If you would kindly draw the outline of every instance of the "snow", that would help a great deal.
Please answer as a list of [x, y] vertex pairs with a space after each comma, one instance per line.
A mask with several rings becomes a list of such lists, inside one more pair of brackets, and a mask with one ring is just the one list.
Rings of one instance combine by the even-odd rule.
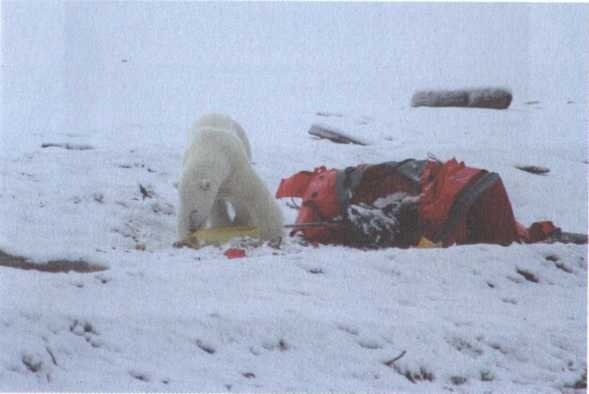
[[[279, 248], [246, 246], [246, 258], [229, 260], [222, 254], [230, 245], [195, 250], [174, 248], [178, 179], [188, 126], [199, 116], [212, 110], [228, 113], [243, 125], [251, 140], [255, 169], [273, 191], [284, 177], [322, 165], [331, 167], [435, 156], [500, 173], [517, 217], [524, 224], [548, 218], [567, 231], [587, 232], [587, 74], [589, 43], [584, 31], [589, 9], [586, 5], [339, 3], [52, 3], [2, 2], [2, 128], [0, 137], [0, 250], [44, 264], [49, 260], [82, 259], [108, 268], [94, 273], [51, 273], [0, 267], [0, 389], [14, 391], [360, 391], [558, 392], [570, 390], [586, 371], [587, 246], [552, 244], [365, 251], [333, 246], [311, 247], [287, 238]], [[511, 87], [515, 98], [509, 110], [409, 107], [413, 92], [423, 88], [456, 88], [491, 85]], [[311, 138], [306, 132], [313, 123], [326, 124], [369, 142], [368, 146], [342, 145]], [[541, 165], [551, 170], [542, 177], [517, 170], [515, 165]], [[280, 202], [287, 222], [293, 222], [297, 212]], [[140, 185], [152, 196], [144, 199]]]

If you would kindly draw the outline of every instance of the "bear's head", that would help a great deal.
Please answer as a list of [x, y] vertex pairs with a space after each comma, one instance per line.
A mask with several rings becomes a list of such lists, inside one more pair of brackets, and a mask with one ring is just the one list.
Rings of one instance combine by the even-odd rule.
[[213, 205], [217, 197], [218, 185], [210, 179], [204, 178], [196, 179], [195, 185], [189, 198], [191, 203], [189, 209], [190, 227], [190, 231], [195, 231], [204, 227], [208, 218], [209, 218]]

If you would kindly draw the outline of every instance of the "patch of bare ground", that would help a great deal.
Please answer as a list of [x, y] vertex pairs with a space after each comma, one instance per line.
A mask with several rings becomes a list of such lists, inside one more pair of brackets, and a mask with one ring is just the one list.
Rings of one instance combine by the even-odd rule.
[[104, 266], [80, 260], [52, 260], [42, 263], [35, 263], [24, 257], [12, 255], [0, 250], [0, 267], [5, 267], [26, 270], [32, 270], [50, 273], [60, 273], [72, 271], [82, 273], [89, 273], [107, 270], [108, 268]]

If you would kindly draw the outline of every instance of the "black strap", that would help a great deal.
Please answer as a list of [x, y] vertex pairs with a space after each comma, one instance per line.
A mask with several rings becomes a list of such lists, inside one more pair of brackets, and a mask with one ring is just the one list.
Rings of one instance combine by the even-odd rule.
[[348, 167], [344, 171], [338, 170], [336, 177], [336, 194], [341, 207], [344, 212], [346, 211], [353, 192], [360, 184], [362, 181], [364, 173], [368, 168], [376, 166], [387, 166], [387, 171], [386, 176], [395, 172], [400, 174], [414, 184], [417, 190], [420, 190], [420, 181], [421, 175], [427, 163], [427, 160], [406, 159], [399, 162], [392, 161], [368, 166]]
[[366, 167], [362, 166], [356, 167], [348, 167], [344, 170], [338, 170], [336, 174], [336, 183], [335, 188], [336, 195], [345, 216], [352, 194], [352, 191], [355, 190], [362, 180], [363, 174]]
[[488, 190], [500, 180], [499, 174], [492, 172], [491, 173], [487, 173], [480, 177], [473, 183], [462, 190], [454, 202], [449, 212], [448, 219], [442, 228], [434, 237], [433, 242], [437, 243], [441, 241], [444, 246], [448, 246], [449, 237], [455, 229], [460, 221], [482, 194]]
[[565, 232], [559, 230], [549, 236], [549, 239], [559, 242], [563, 243], [586, 244], [588, 243], [588, 234], [577, 233]]

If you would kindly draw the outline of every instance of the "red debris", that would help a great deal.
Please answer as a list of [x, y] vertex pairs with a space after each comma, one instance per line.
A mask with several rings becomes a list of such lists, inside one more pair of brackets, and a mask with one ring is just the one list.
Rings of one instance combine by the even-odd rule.
[[224, 253], [225, 256], [230, 259], [245, 257], [247, 255], [246, 254], [244, 249], [236, 248], [228, 248]]

